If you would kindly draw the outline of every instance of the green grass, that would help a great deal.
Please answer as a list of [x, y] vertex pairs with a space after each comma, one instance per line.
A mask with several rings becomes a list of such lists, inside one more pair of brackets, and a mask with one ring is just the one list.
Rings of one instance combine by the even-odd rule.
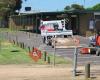
[[0, 28], [0, 32], [11, 32], [16, 33], [17, 30], [16, 29], [14, 30], [15, 29], [11, 30], [10, 28]]
[[[31, 64], [35, 63], [29, 56], [29, 55], [24, 49], [20, 48], [15, 45], [9, 43], [6, 43], [2, 44], [0, 52], [0, 64]], [[3, 42], [2, 41], [2, 43], [3, 43]]]
[[8, 30], [8, 32], [12, 31], [8, 28], [0, 28], [0, 32], [7, 32]]
[[[55, 64], [71, 64], [72, 62], [72, 61], [68, 59], [64, 59], [63, 57], [55, 55]], [[50, 57], [50, 63], [53, 64], [54, 64], [54, 55], [52, 54], [47, 53], [47, 56], [46, 61], [48, 61], [48, 57]], [[44, 52], [42, 57], [43, 59], [44, 61]]]
[[[0, 44], [2, 41], [3, 45], [2, 43], [2, 49], [0, 49], [0, 64], [45, 64], [44, 59], [44, 54], [42, 55], [42, 59], [41, 59], [37, 62], [35, 62], [31, 59], [29, 55], [27, 47], [26, 49], [23, 49], [16, 45], [11, 44], [11, 42], [9, 45], [5, 45], [3, 44], [7, 43], [3, 37], [4, 36], [0, 35]], [[71, 61], [67, 59], [61, 58], [63, 57], [56, 56], [55, 59], [55, 63], [58, 64], [67, 64], [71, 63]], [[0, 28], [0, 32], [14, 32], [15, 34], [15, 31], [10, 30], [12, 29], [6, 28]], [[49, 54], [48, 55], [50, 58], [51, 65], [52, 64], [54, 63], [54, 56]]]
[[[44, 59], [44, 55], [42, 52], [42, 58], [37, 61], [39, 62], [35, 62], [29, 55], [27, 47], [26, 49], [23, 49], [19, 47], [20, 46], [15, 45], [12, 43], [10, 43], [6, 41], [2, 41], [1, 43], [0, 54], [0, 64], [47, 64], [47, 60], [45, 63]], [[55, 59], [55, 63], [58, 64], [67, 64], [71, 63], [71, 61], [58, 56], [56, 56]], [[48, 55], [50, 58], [50, 63], [53, 64], [54, 60], [54, 56], [49, 54]]]

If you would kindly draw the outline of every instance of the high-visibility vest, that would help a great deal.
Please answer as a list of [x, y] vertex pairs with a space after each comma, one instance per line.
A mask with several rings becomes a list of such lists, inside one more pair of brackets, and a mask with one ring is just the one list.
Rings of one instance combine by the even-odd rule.
[[96, 45], [99, 46], [100, 46], [100, 35], [96, 37]]

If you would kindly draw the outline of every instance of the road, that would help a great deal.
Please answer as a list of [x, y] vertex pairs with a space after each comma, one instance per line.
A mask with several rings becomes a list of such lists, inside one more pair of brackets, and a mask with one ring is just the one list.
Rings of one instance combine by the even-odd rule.
[[[40, 35], [41, 34], [34, 34], [36, 33], [32, 34], [34, 33], [23, 32], [19, 31], [20, 32], [12, 33], [6, 33], [8, 32], [2, 33], [3, 37], [5, 37], [5, 38], [10, 40], [14, 40], [18, 42], [23, 42], [27, 48], [29, 45], [32, 49], [32, 47], [36, 47], [42, 50], [46, 51], [50, 54], [54, 54], [54, 52], [55, 52], [57, 56], [61, 56], [65, 58], [66, 60], [68, 58], [72, 60], [73, 62], [74, 54], [74, 49], [56, 49], [56, 53], [54, 49], [55, 48], [50, 47], [52, 46], [48, 46], [44, 44], [43, 45], [42, 38]], [[83, 65], [87, 63], [88, 62], [90, 62], [91, 64], [98, 65], [96, 64], [100, 65], [100, 56], [90, 55], [83, 55], [79, 53], [79, 49], [78, 52], [78, 65]], [[89, 42], [88, 38], [84, 37], [78, 36], [80, 40], [80, 44], [86, 46], [87, 46]]]

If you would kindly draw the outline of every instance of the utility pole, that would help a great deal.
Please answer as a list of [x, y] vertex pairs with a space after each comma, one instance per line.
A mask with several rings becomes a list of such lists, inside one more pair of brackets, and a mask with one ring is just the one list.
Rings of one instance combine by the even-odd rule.
[[56, 53], [56, 37], [55, 35], [54, 46], [54, 56], [53, 54], [54, 58], [54, 67], [56, 63], [55, 61], [56, 55], [55, 57]]
[[77, 74], [76, 75], [77, 71], [77, 61], [78, 51], [78, 47], [75, 47], [74, 55], [73, 68], [73, 76], [74, 78]]

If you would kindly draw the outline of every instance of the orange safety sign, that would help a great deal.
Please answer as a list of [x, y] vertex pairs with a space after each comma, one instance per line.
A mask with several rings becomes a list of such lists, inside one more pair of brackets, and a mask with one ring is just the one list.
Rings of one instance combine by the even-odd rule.
[[30, 57], [36, 62], [40, 59], [41, 59], [42, 54], [41, 51], [36, 48], [35, 48], [32, 50], [33, 51], [29, 53]]
[[100, 46], [100, 36], [97, 36], [96, 39], [96, 45], [99, 46]]

